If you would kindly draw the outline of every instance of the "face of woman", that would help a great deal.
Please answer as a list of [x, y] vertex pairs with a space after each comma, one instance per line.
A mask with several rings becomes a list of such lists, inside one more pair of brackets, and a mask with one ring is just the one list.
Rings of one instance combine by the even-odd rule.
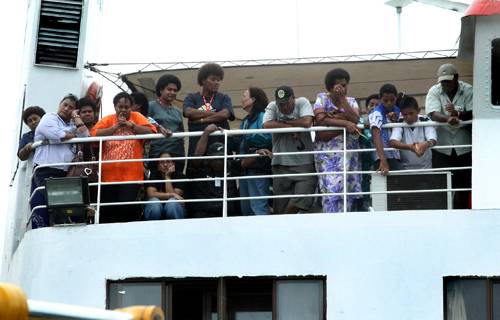
[[243, 109], [248, 113], [250, 113], [253, 107], [254, 101], [255, 103], [255, 98], [251, 98], [249, 90], [245, 90], [243, 94], [242, 100], [241, 103]]
[[172, 156], [168, 153], [162, 153], [160, 156], [160, 158], [164, 158], [166, 160], [160, 160], [158, 164], [158, 168], [160, 172], [166, 173], [175, 171], [175, 164], [172, 160], [166, 159], [171, 157]]
[[173, 83], [169, 83], [161, 92], [160, 90], [161, 98], [162, 100], [170, 104], [176, 99], [176, 95], [178, 91], [177, 85]]
[[121, 98], [117, 103], [115, 106], [116, 115], [119, 117], [122, 117], [128, 120], [130, 116], [130, 114], [132, 110], [132, 106], [131, 101], [125, 98]]
[[202, 81], [203, 87], [207, 91], [211, 93], [215, 93], [218, 91], [220, 84], [221, 80], [222, 81], [220, 77], [215, 75], [211, 75], [206, 78], [206, 79]]
[[82, 120], [85, 124], [89, 123], [93, 123], [95, 120], [94, 112], [92, 106], [82, 106], [79, 113]]
[[72, 116], [72, 112], [76, 109], [76, 102], [70, 99], [65, 99], [59, 104], [58, 114], [63, 120], [67, 121], [71, 120]]
[[31, 131], [35, 131], [35, 130], [39, 123], [41, 118], [38, 114], [32, 114], [26, 119], [27, 124]]

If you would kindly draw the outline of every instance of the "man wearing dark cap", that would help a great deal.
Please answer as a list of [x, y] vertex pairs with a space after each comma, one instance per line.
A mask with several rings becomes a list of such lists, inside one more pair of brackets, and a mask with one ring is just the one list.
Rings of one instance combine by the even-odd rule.
[[[313, 154], [297, 154], [293, 155], [273, 155], [272, 166], [273, 174], [284, 175], [273, 179], [273, 189], [275, 195], [290, 195], [290, 198], [274, 198], [274, 214], [306, 212], [311, 212], [314, 201], [314, 197], [292, 197], [296, 194], [313, 194], [317, 184], [317, 176], [285, 176], [289, 174], [306, 173], [315, 172]], [[294, 127], [307, 128], [312, 126], [314, 113], [310, 102], [305, 97], [295, 98], [293, 90], [290, 86], [281, 86], [275, 90], [275, 100], [266, 107], [263, 128], [290, 128]], [[273, 153], [310, 151], [314, 150], [310, 132], [301, 132], [297, 133], [273, 133]]]
[[[437, 71], [438, 84], [431, 87], [427, 95], [425, 108], [432, 120], [438, 122], [447, 122], [449, 126], [442, 126], [437, 128], [438, 141], [437, 145], [450, 145], [452, 146], [472, 143], [470, 126], [460, 126], [460, 121], [472, 120], [472, 109], [473, 87], [469, 84], [458, 80], [459, 76], [457, 68], [452, 64], [442, 64]], [[455, 148], [450, 148], [432, 150], [433, 156], [432, 162], [434, 168], [448, 167], [458, 167], [471, 166], [471, 148]], [[452, 183], [453, 188], [471, 188], [471, 170], [453, 170]], [[468, 208], [468, 196], [469, 192], [455, 192], [453, 208], [458, 209]]]
[[[186, 187], [187, 199], [219, 199], [223, 198], [224, 183], [223, 179], [224, 175], [224, 158], [216, 159], [197, 159], [190, 162], [192, 176], [189, 178], [216, 178], [211, 181], [201, 181], [187, 182]], [[210, 134], [221, 129], [213, 123], [206, 127], [198, 141], [194, 152], [194, 156], [224, 156], [225, 152], [224, 144], [220, 142], [215, 142], [208, 144]], [[188, 217], [200, 218], [209, 217], [222, 217], [223, 201], [212, 201], [202, 202], [191, 202], [186, 204]], [[238, 201], [228, 201], [228, 216], [239, 215]], [[235, 180], [228, 181], [227, 193], [228, 197], [237, 197], [238, 195]], [[227, 168], [230, 168], [229, 163]]]

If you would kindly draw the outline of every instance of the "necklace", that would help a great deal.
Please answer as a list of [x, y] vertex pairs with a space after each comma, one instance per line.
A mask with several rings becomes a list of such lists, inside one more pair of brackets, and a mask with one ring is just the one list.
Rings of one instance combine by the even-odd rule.
[[204, 111], [208, 112], [213, 111], [212, 103], [214, 99], [215, 95], [215, 94], [212, 95], [209, 102], [208, 103], [204, 95], [202, 93], [203, 104], [199, 109], [203, 111]]

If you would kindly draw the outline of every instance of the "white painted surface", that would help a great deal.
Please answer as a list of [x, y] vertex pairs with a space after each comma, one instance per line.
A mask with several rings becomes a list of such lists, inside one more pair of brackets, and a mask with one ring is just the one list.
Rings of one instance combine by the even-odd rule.
[[474, 63], [474, 82], [473, 113], [474, 119], [472, 141], [473, 146], [472, 163], [473, 167], [472, 174], [472, 205], [474, 209], [483, 209], [500, 208], [500, 193], [498, 190], [498, 159], [499, 155], [498, 150], [498, 128], [500, 121], [500, 109], [494, 107], [491, 103], [491, 42], [493, 39], [500, 38], [500, 15], [493, 16], [481, 16], [476, 18], [475, 50]]
[[327, 319], [443, 319], [443, 277], [453, 275], [500, 275], [500, 227], [500, 211], [492, 211], [467, 211], [299, 215], [167, 221], [51, 228], [30, 231], [25, 236], [7, 272], [8, 280], [18, 284], [25, 290], [29, 298], [101, 308], [105, 306], [105, 281], [135, 277], [183, 277], [325, 275], [327, 279]]

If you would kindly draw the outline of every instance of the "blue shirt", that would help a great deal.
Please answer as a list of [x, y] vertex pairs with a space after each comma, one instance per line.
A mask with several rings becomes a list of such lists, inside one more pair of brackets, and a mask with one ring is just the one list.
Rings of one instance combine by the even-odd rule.
[[[243, 136], [242, 142], [240, 146], [240, 154], [253, 153], [248, 150], [253, 150], [265, 148], [270, 150], [272, 147], [272, 135], [269, 133], [257, 133], [253, 134], [248, 134]], [[257, 116], [252, 123], [248, 118], [248, 116], [244, 118], [240, 126], [240, 129], [262, 129], [263, 125], [264, 112], [260, 112]]]
[[18, 148], [18, 152], [25, 146], [29, 143], [33, 143], [34, 141], [34, 137], [35, 133], [32, 131], [30, 131], [23, 134], [20, 140]]
[[[232, 121], [235, 119], [231, 100], [229, 96], [218, 91], [212, 99], [205, 97], [206, 102], [211, 102], [212, 111], [205, 111], [208, 112], [218, 112], [227, 109], [230, 114], [229, 120]], [[199, 109], [200, 111], [204, 103], [202, 95], [198, 92], [194, 93], [188, 94], [184, 100], [183, 109], [185, 111], [189, 108]], [[188, 131], [191, 132], [202, 131], [211, 123], [196, 123], [188, 122]], [[193, 156], [199, 137], [189, 137], [189, 144], [188, 155]], [[215, 142], [223, 142], [224, 138], [220, 136], [218, 137], [209, 137], [208, 145]], [[216, 124], [224, 129], [230, 129], [229, 122], [226, 120], [222, 122]]]
[[[72, 121], [66, 123], [57, 113], [47, 113], [42, 118], [35, 131], [34, 142], [48, 140], [51, 142], [61, 142], [61, 139], [65, 137], [66, 133], [75, 133], [76, 129], [76, 127]], [[57, 163], [71, 163], [74, 156], [73, 148], [72, 144], [50, 144], [46, 145], [42, 145], [36, 148], [35, 151], [34, 161], [35, 165], [41, 165]], [[86, 137], [90, 136], [87, 128], [82, 134], [76, 132], [76, 137]], [[59, 165], [52, 167], [66, 171], [67, 171], [69, 166], [67, 165]]]
[[[389, 128], [382, 128], [382, 125], [386, 124], [391, 122], [388, 115], [388, 112], [383, 104], [378, 104], [372, 111], [369, 115], [370, 128], [376, 127], [381, 129], [381, 136], [384, 148], [390, 148], [390, 138], [392, 130]], [[392, 151], [384, 151], [386, 158], [391, 159], [400, 159], [399, 152], [396, 150]], [[395, 112], [395, 118], [399, 119], [400, 114], [400, 110], [398, 106], [394, 106], [391, 112]], [[376, 153], [376, 157], [378, 160], [378, 156]]]

